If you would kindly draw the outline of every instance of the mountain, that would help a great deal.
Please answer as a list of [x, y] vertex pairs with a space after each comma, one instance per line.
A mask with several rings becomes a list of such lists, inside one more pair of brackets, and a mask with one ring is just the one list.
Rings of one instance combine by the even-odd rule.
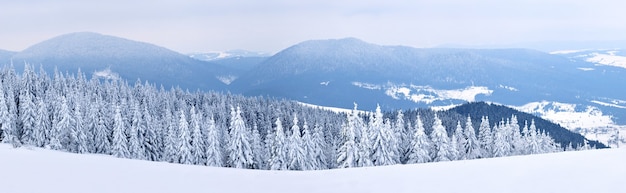
[[[245, 94], [279, 96], [327, 106], [349, 107], [355, 101], [371, 107], [380, 102], [391, 108], [413, 108], [422, 105], [442, 105], [477, 100], [490, 100], [510, 104], [524, 104], [529, 101], [554, 100], [576, 101], [578, 96], [590, 96], [597, 92], [596, 83], [579, 79], [585, 72], [577, 69], [578, 64], [565, 57], [527, 49], [446, 49], [442, 48], [422, 49], [398, 46], [380, 46], [351, 38], [347, 39], [311, 41], [304, 42], [286, 49], [271, 57], [234, 82]], [[371, 93], [370, 97], [357, 99], [352, 96], [361, 96], [366, 93]], [[574, 88], [562, 88], [565, 84], [577, 85]]]
[[114, 158], [110, 156], [87, 154], [74, 154], [36, 148], [13, 148], [6, 144], [0, 144], [0, 165], [7, 166], [0, 177], [3, 192], [19, 193], [42, 192], [54, 193], [149, 192], [153, 193], [170, 192], [286, 192], [318, 193], [349, 192], [470, 192], [493, 193], [562, 192], [577, 193], [600, 192], [625, 192], [624, 180], [626, 153], [625, 149], [606, 149], [499, 158], [418, 164], [328, 170], [320, 171], [275, 171], [253, 170], [199, 166]]
[[[53, 72], [55, 67], [61, 72], [68, 72], [75, 73], [79, 68], [88, 75], [112, 78], [118, 77], [133, 82], [138, 79], [150, 81], [152, 83], [160, 84], [168, 88], [172, 86], [178, 86], [189, 89], [207, 89], [221, 90], [225, 89], [225, 84], [219, 81], [217, 77], [230, 73], [230, 70], [221, 66], [193, 59], [165, 48], [146, 43], [134, 41], [116, 37], [87, 32], [80, 32], [63, 35], [47, 40], [32, 46], [12, 56], [13, 61], [23, 61], [36, 67], [40, 65], [48, 72]], [[14, 65], [20, 72], [21, 65]]]
[[0, 62], [4, 63], [5, 62], [10, 62], [11, 57], [17, 52], [15, 52], [9, 51], [0, 49]]
[[[372, 44], [353, 38], [306, 41], [290, 47], [269, 58], [233, 82], [230, 89], [239, 89], [240, 93], [251, 96], [268, 96], [283, 97], [317, 105], [345, 108], [349, 108], [356, 102], [361, 108], [371, 110], [378, 104], [385, 109], [410, 109], [420, 107], [452, 106], [473, 101], [488, 101], [517, 108], [567, 126], [571, 130], [609, 128], [609, 133], [626, 128], [626, 98], [626, 90], [621, 88], [621, 83], [626, 82], [626, 69], [618, 66], [624, 63], [614, 62], [607, 66], [588, 60], [575, 59], [570, 55], [556, 54], [527, 49], [466, 49], [444, 48], [414, 48], [402, 46], [384, 46]], [[597, 118], [608, 121], [588, 127], [574, 124], [567, 124], [570, 118], [566, 115], [581, 115], [581, 122], [593, 122]], [[607, 58], [620, 59], [616, 57], [620, 52], [610, 52], [593, 59], [603, 61]], [[546, 117], [554, 112], [563, 112], [563, 116]], [[554, 109], [559, 104], [565, 104], [569, 109]], [[552, 105], [533, 106], [547, 103]]]
[[258, 52], [245, 50], [228, 50], [230, 51], [226, 51], [204, 52], [203, 53], [199, 52], [187, 54], [189, 57], [204, 61], [212, 61], [233, 58], [242, 58], [255, 57], [253, 58], [260, 57], [268, 57], [272, 55], [267, 53], [262, 52]]

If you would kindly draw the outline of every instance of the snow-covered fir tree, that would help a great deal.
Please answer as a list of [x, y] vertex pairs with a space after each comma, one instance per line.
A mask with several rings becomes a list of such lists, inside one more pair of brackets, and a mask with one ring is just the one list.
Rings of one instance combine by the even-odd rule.
[[371, 157], [372, 161], [375, 166], [390, 165], [397, 164], [396, 160], [397, 144], [396, 136], [394, 132], [389, 124], [389, 120], [385, 123], [383, 123], [383, 115], [381, 111], [379, 105], [375, 112], [373, 124], [374, 125], [370, 126], [372, 132], [371, 135], [371, 140], [372, 144], [371, 149]]
[[[276, 118], [275, 125], [274, 140], [271, 140], [270, 152], [271, 152], [269, 163], [269, 168], [272, 170], [286, 170], [288, 165], [287, 161], [287, 150], [286, 143], [287, 141], [282, 124], [281, 118]], [[268, 135], [268, 139], [272, 137], [272, 135]]]
[[217, 128], [214, 120], [212, 116], [208, 119], [207, 128], [207, 140], [206, 153], [205, 153], [207, 158], [206, 163], [207, 166], [220, 167], [224, 166], [223, 160], [224, 160], [220, 138], [220, 133]]
[[418, 113], [416, 120], [415, 127], [416, 128], [412, 138], [411, 139], [411, 147], [409, 153], [409, 158], [407, 162], [409, 164], [430, 162], [432, 160], [430, 155], [430, 151], [432, 148], [431, 142], [427, 135], [426, 136], [424, 125], [422, 121], [421, 117]]
[[476, 136], [472, 121], [470, 116], [468, 116], [465, 126], [464, 130], [464, 134], [463, 136], [465, 139], [463, 144], [465, 159], [477, 159], [481, 157], [481, 152], [480, 143]]
[[482, 117], [479, 129], [478, 137], [481, 153], [481, 158], [487, 158], [492, 157], [493, 143], [493, 137], [489, 123], [489, 121], [488, 117]]
[[228, 155], [228, 163], [230, 167], [239, 168], [245, 168], [252, 169], [254, 165], [254, 159], [252, 150], [251, 139], [251, 134], [250, 129], [246, 126], [244, 121], [241, 115], [241, 110], [239, 105], [236, 110], [231, 107], [231, 119], [229, 128], [230, 132], [230, 139], [229, 143], [227, 147]]
[[341, 136], [341, 144], [338, 149], [337, 158], [337, 168], [347, 168], [358, 167], [359, 153], [359, 146], [357, 143], [357, 125], [356, 121], [360, 120], [357, 115], [358, 113], [356, 103], [354, 108], [347, 116], [347, 122], [342, 125]]
[[442, 121], [439, 119], [437, 114], [435, 114], [433, 126], [432, 127], [433, 131], [431, 133], [430, 137], [432, 141], [432, 145], [431, 158], [436, 162], [445, 161], [449, 161], [453, 159], [452, 155], [453, 156], [449, 139], [447, 132], [445, 128], [442, 124]]
[[115, 108], [114, 125], [113, 130], [112, 141], [111, 154], [117, 157], [122, 158], [128, 158], [130, 155], [128, 147], [127, 137], [125, 133], [125, 127], [122, 115], [120, 106], [116, 106]]

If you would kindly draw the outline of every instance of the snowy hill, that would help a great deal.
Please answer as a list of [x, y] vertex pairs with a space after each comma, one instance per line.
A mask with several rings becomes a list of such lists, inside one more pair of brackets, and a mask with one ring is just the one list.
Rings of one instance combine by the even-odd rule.
[[411, 165], [397, 165], [393, 166], [296, 172], [292, 171], [266, 171], [194, 166], [113, 158], [109, 156], [72, 154], [35, 148], [21, 148], [15, 149], [6, 144], [0, 144], [0, 165], [7, 166], [0, 177], [3, 192], [19, 193], [42, 192], [54, 193], [93, 192], [153, 192], [295, 192], [311, 193], [352, 192], [478, 192], [482, 193], [521, 192], [567, 192], [571, 193], [604, 192], [626, 192], [626, 180], [623, 176], [626, 172], [626, 167], [620, 167], [626, 160], [626, 149], [610, 149], [499, 158]]
[[[217, 65], [212, 65], [186, 56], [162, 47], [146, 43], [129, 40], [121, 38], [88, 32], [80, 32], [58, 36], [32, 46], [12, 56], [12, 61], [21, 61], [15, 65], [19, 73], [23, 67], [22, 62], [31, 63], [36, 69], [40, 65], [52, 75], [55, 67], [61, 72], [76, 73], [79, 68], [89, 77], [94, 76], [109, 78], [119, 77], [128, 81], [145, 80], [158, 84], [162, 84], [167, 88], [175, 86], [192, 89], [210, 89], [221, 90], [226, 86], [216, 78], [219, 76], [228, 74], [230, 70]], [[2, 61], [3, 65], [9, 62]]]

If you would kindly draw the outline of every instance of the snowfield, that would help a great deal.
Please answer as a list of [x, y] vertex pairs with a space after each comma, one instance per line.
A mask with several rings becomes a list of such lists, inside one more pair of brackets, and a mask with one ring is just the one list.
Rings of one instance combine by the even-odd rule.
[[626, 192], [626, 167], [622, 167], [626, 159], [626, 149], [610, 149], [488, 159], [409, 165], [329, 170], [323, 171], [266, 171], [196, 166], [122, 159], [101, 155], [81, 155], [34, 148], [21, 148], [15, 149], [6, 144], [0, 144], [0, 164], [3, 168], [0, 176], [1, 192], [14, 193], [24, 193], [41, 192], [53, 193], [148, 192], [152, 193], [167, 192], [280, 192], [326, 193], [331, 192], [472, 192], [489, 193], [518, 192], [522, 193], [535, 192], [566, 192], [570, 193], [607, 192]]

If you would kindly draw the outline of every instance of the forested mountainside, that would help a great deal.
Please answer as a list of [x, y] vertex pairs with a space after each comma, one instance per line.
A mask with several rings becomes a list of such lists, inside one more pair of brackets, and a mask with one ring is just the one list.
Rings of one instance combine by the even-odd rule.
[[212, 90], [223, 91], [226, 85], [216, 77], [230, 75], [231, 70], [222, 66], [194, 59], [166, 48], [147, 43], [135, 41], [117, 37], [88, 32], [79, 32], [58, 36], [31, 46], [26, 49], [12, 55], [10, 60], [0, 60], [0, 64], [8, 64], [12, 61], [16, 68], [21, 72], [24, 63], [32, 64], [36, 67], [40, 66], [50, 74], [56, 69], [61, 72], [75, 72], [79, 69], [86, 73], [88, 78], [94, 76], [112, 79], [122, 79], [133, 82], [138, 79], [147, 80], [167, 87], [178, 86], [182, 88], [194, 90], [200, 89], [205, 91]]
[[[12, 144], [17, 147], [22, 145], [41, 147], [77, 153], [89, 153], [110, 154], [118, 157], [177, 163], [257, 169], [301, 170], [367, 166], [483, 158], [562, 151], [562, 147], [532, 121], [521, 129], [514, 114], [507, 120], [494, 125], [492, 130], [486, 116], [479, 127], [473, 128], [472, 123], [463, 127], [459, 122], [452, 133], [444, 126], [442, 121], [458, 120], [446, 113], [436, 113], [433, 118], [420, 118], [419, 114], [413, 119], [405, 119], [402, 113], [398, 113], [393, 121], [384, 117], [379, 107], [375, 113], [365, 113], [355, 110], [347, 115], [304, 106], [294, 101], [290, 101], [207, 92], [189, 92], [178, 88], [166, 89], [138, 81], [132, 86], [125, 81], [115, 80], [86, 79], [84, 74], [79, 72], [75, 75], [55, 72], [51, 78], [44, 70], [37, 73], [27, 64], [21, 76], [8, 66], [0, 72], [0, 120], [3, 142]], [[577, 148], [589, 148], [591, 143], [570, 141]], [[428, 132], [424, 123], [432, 123]]]

